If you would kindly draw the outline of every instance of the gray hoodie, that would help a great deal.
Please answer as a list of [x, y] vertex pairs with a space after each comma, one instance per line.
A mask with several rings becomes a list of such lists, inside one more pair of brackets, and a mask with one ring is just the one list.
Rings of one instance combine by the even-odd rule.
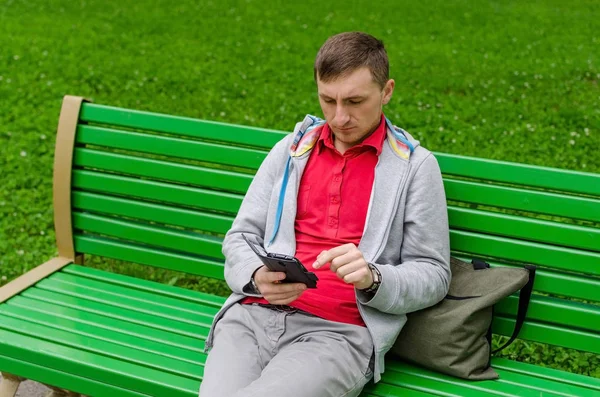
[[[433, 305], [441, 300], [447, 293], [451, 277], [449, 263], [449, 232], [446, 202], [440, 169], [434, 156], [409, 134], [389, 123], [387, 129], [388, 134], [378, 161], [363, 235], [358, 247], [367, 262], [373, 263], [381, 273], [381, 284], [374, 296], [356, 291], [357, 304], [361, 315], [372, 337], [375, 351], [374, 381], [378, 383], [384, 370], [384, 356], [391, 347], [407, 320], [406, 314]], [[296, 247], [294, 226], [296, 211], [297, 194], [302, 174], [310, 154], [310, 143], [304, 139], [298, 144], [312, 124], [322, 121], [308, 115], [303, 122], [297, 124], [294, 132], [278, 142], [265, 159], [252, 182], [235, 219], [223, 242], [223, 252], [225, 256], [225, 278], [232, 292], [215, 319], [206, 343], [206, 351], [211, 348], [214, 325], [231, 305], [252, 294], [247, 291], [252, 274], [263, 265], [241, 236], [243, 232], [267, 246], [267, 251], [290, 255], [294, 255]], [[304, 150], [299, 152], [297, 146], [304, 146]], [[288, 178], [284, 178], [287, 169]]]

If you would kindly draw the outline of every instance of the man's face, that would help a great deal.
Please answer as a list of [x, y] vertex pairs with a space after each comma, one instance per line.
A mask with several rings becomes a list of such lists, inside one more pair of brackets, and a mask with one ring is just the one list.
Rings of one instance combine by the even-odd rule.
[[317, 78], [319, 100], [324, 116], [334, 135], [336, 149], [342, 153], [351, 147], [361, 142], [372, 132], [379, 126], [383, 105], [387, 104], [391, 98], [394, 86], [394, 80], [389, 80], [383, 89], [374, 81], [370, 71], [367, 67], [363, 67], [337, 79], [326, 83]]

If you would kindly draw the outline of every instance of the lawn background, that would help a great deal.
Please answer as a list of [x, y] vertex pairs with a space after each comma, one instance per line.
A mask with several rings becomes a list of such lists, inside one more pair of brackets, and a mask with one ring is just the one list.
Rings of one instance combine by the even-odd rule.
[[[63, 94], [86, 96], [96, 103], [289, 131], [306, 113], [321, 115], [311, 71], [315, 53], [328, 36], [342, 31], [362, 29], [384, 40], [397, 90], [385, 110], [388, 117], [412, 133], [430, 150], [600, 173], [600, 3], [594, 0], [502, 1], [358, 1], [155, 1], [7, 1], [0, 4], [0, 285], [55, 255], [51, 195], [52, 166], [55, 132]], [[598, 356], [521, 341], [506, 352], [506, 356], [600, 377]], [[159, 269], [148, 272], [137, 267], [93, 258], [92, 265], [197, 289], [224, 291], [223, 286]]]

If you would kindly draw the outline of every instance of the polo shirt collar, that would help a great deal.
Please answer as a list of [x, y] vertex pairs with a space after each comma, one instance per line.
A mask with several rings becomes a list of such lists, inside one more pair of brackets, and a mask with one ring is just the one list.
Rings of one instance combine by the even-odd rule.
[[[377, 155], [380, 156], [386, 136], [386, 121], [384, 114], [382, 113], [379, 125], [376, 130], [372, 133], [361, 143], [352, 148], [370, 147], [375, 149]], [[316, 150], [321, 153], [323, 145], [333, 150], [336, 150], [334, 144], [332, 132], [327, 122], [325, 123], [317, 140]]]

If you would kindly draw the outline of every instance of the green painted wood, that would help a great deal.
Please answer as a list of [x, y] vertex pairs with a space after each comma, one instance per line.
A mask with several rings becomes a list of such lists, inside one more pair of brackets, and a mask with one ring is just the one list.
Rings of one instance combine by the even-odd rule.
[[158, 293], [142, 291], [135, 289], [77, 276], [62, 272], [58, 272], [43, 280], [36, 285], [40, 288], [45, 288], [44, 283], [55, 282], [64, 286], [71, 294], [71, 287], [76, 287], [89, 292], [94, 295], [93, 299], [102, 302], [104, 294], [115, 298], [120, 304], [125, 303], [134, 307], [144, 308], [148, 308], [149, 312], [167, 312], [171, 315], [176, 315], [180, 312], [182, 317], [194, 317], [200, 314], [204, 320], [205, 316], [212, 317], [217, 313], [219, 309], [212, 306], [205, 306], [201, 304], [167, 296]]
[[74, 210], [80, 210], [105, 214], [135, 218], [141, 220], [155, 222], [173, 226], [196, 229], [224, 236], [231, 226], [233, 221], [233, 217], [182, 208], [136, 200], [88, 192], [74, 191], [72, 195], [72, 206]]
[[269, 149], [287, 134], [280, 131], [246, 126], [235, 125], [156, 113], [112, 107], [88, 103], [83, 103], [79, 118], [86, 122], [169, 133], [196, 138], [213, 140], [259, 147]]
[[449, 205], [448, 210], [450, 228], [484, 233], [562, 246], [600, 252], [600, 229], [561, 223], [506, 214], [477, 210]]
[[600, 253], [578, 250], [507, 238], [480, 234], [464, 231], [450, 230], [450, 245], [453, 250], [473, 254], [479, 256], [488, 256], [538, 265], [556, 269], [592, 274], [596, 276], [600, 275]]
[[[203, 353], [204, 342], [208, 334], [208, 327], [199, 329], [200, 333], [194, 337], [186, 336], [172, 332], [165, 331], [146, 324], [142, 325], [104, 315], [41, 301], [22, 296], [18, 296], [11, 299], [8, 304], [0, 305], [0, 312], [8, 316], [65, 330], [83, 327], [91, 327], [98, 334], [108, 335], [115, 333], [131, 338], [141, 339], [158, 344], [170, 346], [191, 352]], [[156, 319], [155, 323], [164, 321], [161, 319]], [[171, 326], [177, 326], [178, 322], [174, 322]]]
[[539, 366], [496, 357], [492, 359], [492, 365], [497, 371], [501, 371], [507, 374], [516, 373], [533, 377], [549, 382], [559, 382], [567, 385], [585, 388], [595, 391], [600, 392], [600, 378], [595, 378], [588, 376], [577, 374]]
[[[131, 397], [149, 397], [149, 394], [144, 394], [121, 388], [112, 385], [58, 370], [13, 358], [0, 355], [0, 371], [5, 371], [11, 373], [18, 373], [24, 378], [65, 389], [74, 391], [81, 394], [91, 396]], [[188, 395], [192, 397], [192, 393]]]
[[512, 184], [525, 185], [544, 189], [577, 193], [600, 196], [600, 175], [569, 170], [545, 167], [472, 157], [436, 152], [435, 156], [443, 173], [472, 178]]
[[[554, 393], [567, 396], [595, 396], [594, 387], [584, 383], [590, 377], [573, 374], [568, 374], [564, 372], [523, 363], [512, 362], [525, 371], [515, 371], [507, 369], [503, 364], [506, 360], [493, 358], [492, 365], [499, 373], [501, 379], [489, 381], [468, 381], [452, 377], [399, 361], [390, 362], [385, 368], [393, 373], [393, 377], [401, 379], [407, 375], [431, 380], [439, 384], [438, 388], [440, 395], [447, 391], [446, 385], [461, 386], [465, 388], [472, 388], [479, 389], [483, 392], [504, 392], [503, 387], [507, 384], [522, 388], [523, 392], [528, 391], [542, 395], [553, 395], [548, 393]], [[511, 396], [522, 396], [521, 391], [514, 394], [507, 394]], [[551, 372], [554, 377], [545, 377]], [[564, 373], [567, 377], [561, 377]]]
[[600, 203], [598, 199], [564, 195], [555, 193], [523, 190], [524, 189], [458, 180], [444, 179], [445, 194], [448, 200], [458, 201], [539, 213], [563, 217], [573, 218], [597, 222], [600, 221]]
[[135, 324], [193, 338], [204, 332], [203, 328], [210, 327], [211, 322], [207, 321], [199, 325], [190, 324], [189, 322], [181, 322], [176, 319], [162, 317], [144, 313], [134, 310], [122, 308], [92, 301], [92, 300], [74, 297], [38, 288], [30, 288], [22, 293], [22, 296], [37, 301], [45, 302], [54, 305], [103, 316], [110, 318], [128, 322]]
[[[522, 339], [579, 350], [596, 354], [600, 354], [600, 335], [598, 332], [578, 330], [574, 328], [571, 329], [544, 323], [532, 321], [526, 321], [523, 326], [519, 334], [519, 338]], [[492, 329], [494, 333], [508, 336], [512, 334], [516, 320], [499, 316], [495, 316], [493, 320]]]
[[128, 243], [95, 236], [88, 235], [74, 234], [74, 241], [76, 252], [91, 254], [147, 265], [155, 266], [202, 276], [220, 279], [224, 279], [223, 268], [223, 263], [212, 260], [200, 258], [196, 256], [191, 256], [180, 253], [162, 251], [153, 248], [135, 245]]
[[[560, 272], [551, 269], [547, 270], [540, 268], [536, 272], [536, 276], [534, 288], [538, 292], [576, 298], [591, 301], [600, 301], [600, 278]], [[465, 254], [460, 252], [452, 252], [452, 255], [466, 262], [470, 263], [474, 256]], [[491, 267], [507, 267], [512, 268], [521, 267], [486, 259]]]
[[[185, 309], [173, 307], [172, 305], [153, 302], [147, 299], [148, 294], [140, 292], [137, 295], [142, 297], [135, 297], [134, 290], [127, 294], [127, 290], [120, 287], [115, 287], [110, 291], [104, 291], [96, 286], [88, 286], [62, 281], [63, 277], [55, 279], [46, 279], [39, 282], [35, 287], [42, 290], [69, 297], [81, 299], [106, 305], [111, 308], [117, 308], [127, 310], [137, 314], [145, 314], [195, 326], [210, 325], [213, 317], [215, 313], [195, 312], [189, 308]], [[63, 275], [67, 278], [73, 276]]]
[[[533, 397], [539, 397], [539, 392], [517, 385], [501, 382], [489, 381], [467, 382], [441, 375], [437, 376], [423, 376], [423, 373], [413, 373], [410, 371], [397, 371], [392, 362], [386, 365], [386, 380], [391, 385], [398, 386], [404, 388], [417, 390], [440, 396], [473, 397], [482, 396], [510, 396]], [[548, 394], [548, 396], [560, 396], [553, 394]], [[399, 391], [398, 395], [402, 395]]]
[[[549, 324], [560, 325], [567, 328], [575, 328], [590, 331], [597, 334], [600, 339], [600, 306], [565, 300], [546, 296], [534, 295], [531, 300], [527, 315], [528, 321], [540, 321]], [[518, 305], [518, 295], [513, 295], [501, 301], [494, 306], [495, 315], [514, 318], [516, 316]]]
[[184, 184], [245, 194], [254, 176], [220, 169], [214, 169], [192, 165], [122, 154], [84, 148], [75, 148], [73, 164], [79, 167], [83, 167], [109, 171], [135, 176], [155, 179]]
[[162, 249], [211, 258], [220, 261], [224, 259], [221, 249], [222, 239], [191, 231], [168, 228], [120, 219], [104, 217], [104, 216], [86, 213], [72, 212], [73, 228], [89, 232], [109, 236], [133, 242], [147, 244], [157, 249]]
[[406, 388], [400, 388], [394, 385], [390, 385], [385, 382], [385, 380], [381, 380], [377, 385], [373, 384], [373, 382], [369, 382], [364, 389], [361, 395], [363, 397], [366, 395], [371, 396], [369, 395], [380, 397], [396, 397], [400, 396], [405, 397], [428, 397], [437, 395], [439, 394], [434, 394], [417, 390]]
[[218, 309], [224, 304], [225, 298], [206, 293], [173, 286], [119, 274], [108, 272], [93, 268], [76, 265], [69, 265], [61, 270], [62, 273], [70, 274], [89, 279], [142, 291], [153, 293], [161, 296], [170, 297]]
[[[94, 334], [92, 330], [73, 329], [66, 331], [51, 327], [44, 326], [11, 317], [4, 317], [0, 328], [9, 331], [15, 331], [22, 335], [75, 349], [79, 351], [92, 353], [117, 360], [122, 363], [135, 364], [140, 366], [157, 370], [169, 374], [200, 380], [198, 366], [206, 360], [205, 354], [182, 352], [178, 349], [167, 346], [162, 346], [141, 340], [136, 343], [132, 340], [128, 340], [120, 335], [103, 333]], [[83, 334], [77, 331], [85, 331]]]
[[257, 169], [265, 158], [266, 152], [254, 149], [236, 147], [229, 145], [190, 140], [167, 136], [141, 133], [84, 125], [80, 125], [77, 129], [76, 142], [80, 144], [99, 146], [115, 149], [125, 150], [157, 155], [224, 165], [229, 166]]
[[72, 183], [74, 188], [100, 193], [105, 193], [154, 200], [161, 202], [174, 204], [215, 211], [221, 211], [235, 214], [239, 209], [243, 196], [234, 194], [154, 181], [144, 180], [122, 176], [106, 174], [84, 170], [73, 170]]
[[17, 357], [23, 361], [34, 362], [38, 365], [53, 368], [60, 368], [63, 372], [72, 373], [111, 385], [141, 393], [163, 396], [190, 396], [190, 392], [198, 385], [199, 381], [178, 376], [165, 372], [105, 357], [101, 355], [83, 351], [4, 330], [0, 330], [0, 350], [4, 356]]

